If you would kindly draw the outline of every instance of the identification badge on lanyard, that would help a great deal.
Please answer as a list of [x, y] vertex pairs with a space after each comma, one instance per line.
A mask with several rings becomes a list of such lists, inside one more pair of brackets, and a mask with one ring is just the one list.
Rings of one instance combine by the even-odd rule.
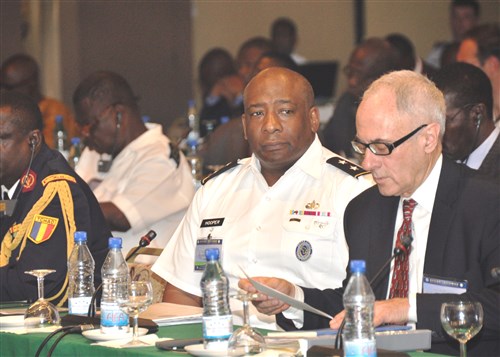
[[219, 261], [222, 261], [222, 257], [223, 253], [222, 247], [223, 239], [215, 238], [210, 235], [206, 238], [201, 238], [197, 239], [196, 244], [195, 256], [195, 260], [194, 271], [204, 271], [206, 265], [206, 261], [205, 252], [207, 249], [214, 248], [218, 248], [220, 253]]

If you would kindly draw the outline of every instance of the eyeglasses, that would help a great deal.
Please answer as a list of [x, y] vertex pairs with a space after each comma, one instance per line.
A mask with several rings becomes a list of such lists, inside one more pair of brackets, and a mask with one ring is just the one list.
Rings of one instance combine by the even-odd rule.
[[427, 124], [423, 124], [408, 134], [396, 141], [392, 143], [388, 143], [376, 141], [366, 144], [354, 139], [351, 144], [356, 153], [364, 155], [367, 148], [374, 154], [380, 156], [386, 156], [391, 154], [394, 149], [409, 139], [414, 135], [421, 129], [427, 126]]

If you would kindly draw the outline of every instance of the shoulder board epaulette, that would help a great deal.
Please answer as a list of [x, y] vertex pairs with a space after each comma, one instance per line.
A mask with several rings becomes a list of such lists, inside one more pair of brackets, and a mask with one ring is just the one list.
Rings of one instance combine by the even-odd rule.
[[42, 185], [45, 186], [49, 183], [55, 181], [65, 180], [68, 181], [75, 183], [76, 183], [76, 179], [72, 176], [65, 174], [54, 174], [48, 176], [42, 180]]
[[206, 177], [201, 181], [202, 186], [203, 185], [211, 179], [221, 174], [222, 173], [227, 171], [235, 167], [239, 164], [238, 161], [238, 160], [227, 163], [225, 166], [224, 166], [218, 170], [212, 173]]
[[180, 161], [180, 153], [178, 147], [174, 145], [171, 143], [169, 143], [170, 151], [170, 156], [169, 158], [174, 160], [176, 163], [177, 167], [179, 167]]
[[356, 178], [370, 173], [371, 172], [365, 170], [360, 166], [344, 158], [335, 156], [327, 160], [327, 164], [328, 163], [337, 168], [343, 171]]

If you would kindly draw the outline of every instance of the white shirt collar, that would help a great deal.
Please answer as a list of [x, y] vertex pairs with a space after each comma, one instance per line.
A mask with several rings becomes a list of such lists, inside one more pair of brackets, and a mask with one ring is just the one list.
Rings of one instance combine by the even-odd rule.
[[[434, 204], [437, 188], [442, 167], [442, 153], [436, 162], [429, 175], [424, 181], [416, 190], [411, 196], [418, 204], [428, 212], [432, 212]], [[408, 199], [402, 197], [401, 200]]]
[[0, 198], [0, 200], [2, 196], [3, 198], [3, 193], [6, 192], [11, 200], [14, 196], [14, 194], [19, 184], [20, 180], [18, 179], [10, 189], [7, 188], [3, 185], [1, 185], [1, 191], [2, 195]]
[[491, 149], [500, 133], [500, 127], [495, 127], [495, 128], [485, 141], [472, 152], [469, 156], [467, 160], [466, 165], [471, 168], [478, 170], [488, 153]]

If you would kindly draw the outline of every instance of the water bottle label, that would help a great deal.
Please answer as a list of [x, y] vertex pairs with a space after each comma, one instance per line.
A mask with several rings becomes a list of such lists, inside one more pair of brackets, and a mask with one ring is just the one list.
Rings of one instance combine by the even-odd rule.
[[89, 307], [92, 298], [91, 296], [87, 296], [85, 297], [79, 297], [69, 298], [68, 305], [68, 310], [69, 314], [83, 315], [87, 315]]
[[220, 316], [203, 316], [203, 336], [205, 340], [218, 339], [225, 339], [230, 337], [233, 331], [232, 322], [232, 315], [224, 315]]
[[124, 326], [128, 326], [129, 320], [128, 314], [124, 313], [118, 306], [103, 306], [101, 303], [101, 326], [105, 327]]
[[375, 340], [361, 339], [357, 339], [352, 341], [344, 341], [343, 345], [344, 349], [344, 356], [349, 357], [377, 357], [376, 348], [376, 344]]

